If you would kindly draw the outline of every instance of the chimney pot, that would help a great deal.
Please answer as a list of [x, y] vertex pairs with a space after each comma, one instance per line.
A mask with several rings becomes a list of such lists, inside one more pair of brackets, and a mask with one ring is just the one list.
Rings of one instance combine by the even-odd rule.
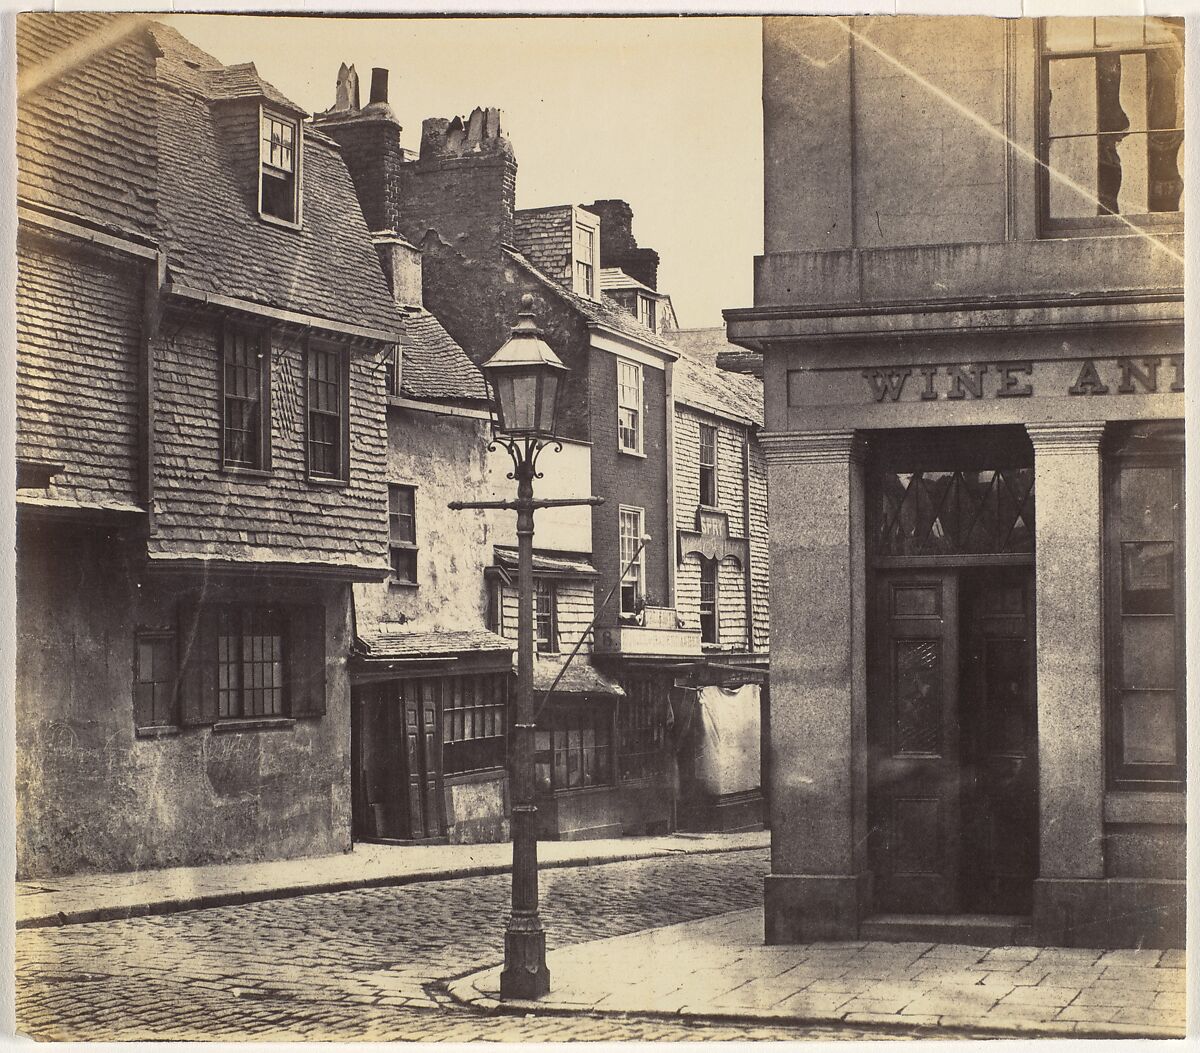
[[388, 103], [388, 83], [389, 71], [385, 68], [372, 68], [372, 76], [369, 103]]

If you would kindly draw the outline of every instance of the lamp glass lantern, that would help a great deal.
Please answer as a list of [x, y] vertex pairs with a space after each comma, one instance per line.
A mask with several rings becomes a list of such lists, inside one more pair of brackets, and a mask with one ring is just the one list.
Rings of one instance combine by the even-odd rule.
[[510, 337], [481, 367], [493, 392], [494, 430], [509, 437], [542, 440], [553, 439], [556, 433], [559, 389], [567, 368], [545, 341], [534, 320], [531, 298], [527, 296]]

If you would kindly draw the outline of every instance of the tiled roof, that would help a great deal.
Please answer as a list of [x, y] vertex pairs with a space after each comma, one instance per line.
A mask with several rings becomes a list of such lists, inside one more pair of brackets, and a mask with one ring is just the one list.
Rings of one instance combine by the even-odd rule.
[[419, 399], [459, 399], [488, 400], [488, 392], [482, 373], [456, 341], [449, 335], [435, 316], [424, 309], [414, 309], [406, 312], [402, 350], [401, 393]]
[[305, 114], [304, 110], [288, 99], [272, 85], [259, 76], [254, 63], [250, 62], [206, 71], [206, 80], [209, 98], [216, 100], [263, 97], [275, 105], [292, 113]]
[[[606, 676], [593, 666], [582, 654], [571, 660], [554, 690], [554, 696], [566, 694], [617, 697], [625, 697], [625, 692], [620, 684]], [[551, 687], [567, 662], [567, 657], [556, 658], [536, 655], [534, 663], [533, 688], [536, 704], [540, 704], [542, 697]]]
[[642, 282], [632, 277], [619, 268], [613, 267], [611, 268], [602, 268], [600, 272], [600, 286], [601, 290], [610, 289], [636, 289], [641, 290], [656, 298], [665, 296]]
[[387, 659], [449, 656], [466, 653], [511, 652], [515, 646], [512, 642], [485, 630], [471, 630], [432, 632], [383, 632], [367, 630], [359, 632], [354, 649], [363, 657], [375, 659]]
[[728, 344], [723, 329], [676, 331], [672, 338], [681, 353], [673, 368], [673, 391], [675, 400], [718, 415], [731, 415], [759, 426], [763, 425], [763, 383], [759, 377], [722, 370], [715, 364], [717, 355], [733, 345]]
[[[304, 129], [303, 224], [298, 231], [266, 222], [256, 212], [256, 145], [249, 154], [220, 133], [209, 101], [214, 74], [222, 65], [167, 27], [155, 24], [152, 30], [163, 56], [158, 62], [160, 235], [167, 253], [171, 281], [181, 286], [397, 334], [403, 323], [389, 293], [345, 164], [335, 146], [323, 134]], [[228, 83], [248, 85], [254, 68], [241, 67]]]
[[579, 295], [541, 272], [520, 253], [506, 248], [507, 255], [537, 281], [554, 292], [588, 321], [602, 324], [647, 345], [652, 346], [673, 356], [678, 353], [676, 349], [642, 324], [610, 298], [602, 295], [600, 302]]
[[[595, 577], [597, 572], [591, 563], [585, 558], [574, 559], [558, 556], [549, 556], [534, 552], [533, 557], [533, 568], [535, 572], [573, 574], [582, 577]], [[515, 570], [517, 566], [517, 550], [511, 546], [494, 546], [495, 559], [507, 570]]]

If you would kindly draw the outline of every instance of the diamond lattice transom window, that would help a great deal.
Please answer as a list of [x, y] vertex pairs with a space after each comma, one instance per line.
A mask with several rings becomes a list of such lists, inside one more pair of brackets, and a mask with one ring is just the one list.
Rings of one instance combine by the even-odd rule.
[[899, 472], [882, 472], [878, 488], [876, 551], [881, 556], [912, 556], [1033, 552], [1034, 535], [1034, 477], [1032, 467], [995, 470]]

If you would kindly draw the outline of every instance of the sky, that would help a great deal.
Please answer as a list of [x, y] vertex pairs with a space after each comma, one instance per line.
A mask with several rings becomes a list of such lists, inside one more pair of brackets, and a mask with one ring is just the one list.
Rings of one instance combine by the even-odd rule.
[[762, 139], [760, 26], [758, 18], [349, 18], [182, 15], [162, 19], [226, 64], [253, 61], [262, 76], [311, 113], [331, 107], [339, 63], [355, 64], [366, 104], [373, 66], [390, 69], [389, 100], [403, 127], [402, 144], [417, 150], [424, 117], [466, 115], [476, 106], [498, 106], [517, 158], [517, 208], [621, 198], [632, 205], [637, 242], [660, 252], [659, 289], [670, 294], [681, 328], [722, 326], [722, 309], [752, 305], [752, 258], [762, 250]]

